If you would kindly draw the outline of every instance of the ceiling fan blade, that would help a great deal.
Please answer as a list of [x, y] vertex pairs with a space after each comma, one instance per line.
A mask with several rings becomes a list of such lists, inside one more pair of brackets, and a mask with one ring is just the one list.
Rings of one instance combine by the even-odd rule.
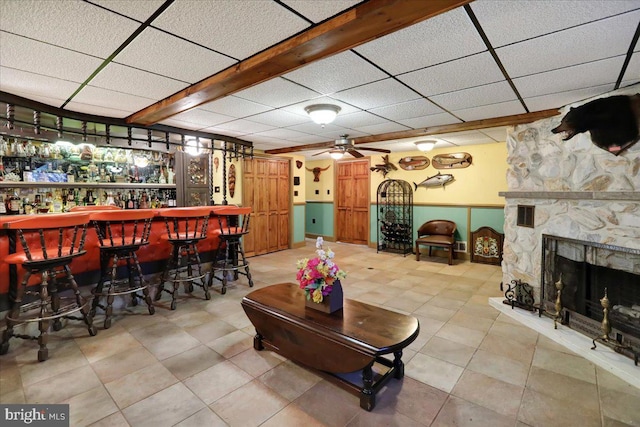
[[333, 150], [325, 150], [323, 151], [322, 151], [318, 153], [312, 155], [312, 156], [316, 156], [322, 154], [332, 151]]
[[357, 158], [361, 158], [365, 156], [354, 149], [350, 149], [349, 148], [348, 153]]
[[362, 147], [358, 147], [358, 149], [363, 150], [373, 151], [377, 152], [386, 153], [390, 153], [391, 151], [387, 149], [374, 148]]

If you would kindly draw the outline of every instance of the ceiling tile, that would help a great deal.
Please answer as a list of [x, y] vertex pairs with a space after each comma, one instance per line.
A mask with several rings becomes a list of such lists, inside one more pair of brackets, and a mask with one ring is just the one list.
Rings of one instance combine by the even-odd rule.
[[106, 8], [141, 22], [145, 22], [154, 12], [160, 8], [164, 2], [164, 0], [151, 0], [139, 1], [117, 0], [91, 0], [93, 3], [98, 4]]
[[[22, 96], [31, 100], [43, 103], [51, 106], [58, 107], [62, 106], [66, 100], [63, 100], [56, 98], [49, 97], [38, 94], [34, 94], [24, 91], [17, 90], [10, 93], [15, 95]], [[0, 89], [1, 91], [5, 89]]]
[[477, 0], [469, 4], [478, 19], [494, 48], [530, 38], [553, 32], [631, 10], [638, 9], [639, 5], [636, 0], [619, 1], [568, 0], [505, 1]]
[[309, 122], [287, 127], [290, 129], [301, 132], [309, 134], [333, 133], [337, 135], [343, 133], [348, 130], [344, 127], [338, 126], [334, 124], [328, 124], [323, 127], [313, 122]]
[[261, 132], [272, 129], [275, 127], [270, 125], [255, 122], [247, 120], [235, 120], [228, 122], [215, 126], [220, 129], [233, 131], [237, 133], [244, 134], [249, 134]]
[[120, 110], [127, 110], [134, 112], [144, 108], [156, 101], [154, 100], [129, 94], [86, 85], [72, 100], [75, 102]]
[[195, 123], [192, 123], [174, 119], [173, 118], [169, 118], [161, 121], [158, 123], [162, 124], [191, 130], [200, 130], [204, 127], [203, 126]]
[[175, 2], [153, 22], [153, 26], [160, 28], [240, 60], [248, 57], [299, 32], [309, 26], [307, 22], [282, 6], [270, 0], [238, 1], [220, 1], [212, 2], [197, 0], [184, 0]]
[[444, 111], [436, 106], [434, 104], [423, 98], [419, 98], [419, 99], [397, 104], [371, 109], [370, 112], [388, 119], [396, 121], [406, 119], [441, 113]]
[[448, 113], [442, 113], [438, 114], [429, 115], [410, 119], [403, 120], [399, 120], [399, 122], [411, 128], [415, 129], [424, 127], [445, 125], [448, 124], [459, 123], [462, 121]]
[[601, 59], [626, 54], [640, 20], [640, 11], [634, 12], [577, 27], [496, 49], [496, 52], [510, 77], [515, 78], [527, 75]]
[[293, 114], [283, 110], [272, 110], [267, 112], [255, 115], [248, 118], [248, 120], [276, 127], [287, 127], [306, 122], [311, 120], [307, 117]]
[[482, 129], [479, 131], [493, 139], [497, 142], [504, 142], [506, 141], [507, 133], [506, 127], [503, 126], [501, 127]]
[[288, 81], [282, 78], [276, 78], [235, 93], [234, 95], [241, 98], [261, 104], [277, 108], [284, 106], [319, 97], [319, 94], [294, 83]]
[[444, 94], [431, 97], [430, 99], [442, 107], [450, 111], [463, 109], [481, 105], [494, 104], [500, 102], [516, 99], [517, 97], [507, 82], [500, 82]]
[[182, 89], [188, 86], [186, 83], [160, 76], [116, 63], [110, 63], [95, 76], [89, 83], [92, 86], [113, 90], [122, 91], [133, 95], [142, 96], [159, 100], [169, 96]]
[[0, 65], [20, 70], [80, 83], [84, 82], [103, 61], [97, 58], [19, 36], [0, 31]]
[[197, 108], [172, 116], [172, 118], [180, 121], [192, 123], [200, 125], [203, 127], [215, 126], [216, 125], [234, 120], [234, 118], [226, 115], [215, 113]]
[[165, 76], [191, 83], [195, 83], [234, 64], [236, 61], [205, 48], [152, 28], [147, 28], [126, 47], [113, 61]]
[[457, 116], [466, 121], [471, 121], [519, 114], [523, 114], [526, 112], [519, 101], [509, 101], [500, 103], [452, 111]]
[[365, 126], [380, 124], [386, 121], [384, 118], [379, 117], [367, 112], [358, 112], [349, 114], [338, 115], [333, 124], [341, 127], [348, 128], [355, 128]]
[[271, 107], [253, 102], [234, 96], [228, 96], [202, 105], [198, 108], [208, 111], [210, 111], [238, 118], [249, 116], [271, 110]]
[[389, 76], [349, 50], [342, 53], [314, 62], [282, 76], [324, 94], [330, 94], [342, 90], [351, 88], [378, 80], [384, 79]]
[[238, 132], [227, 129], [224, 129], [217, 126], [214, 126], [210, 127], [199, 129], [203, 132], [222, 135], [226, 136], [241, 137], [246, 134], [244, 133], [246, 132]]
[[334, 98], [326, 96], [322, 96], [324, 97], [315, 98], [311, 100], [306, 100], [302, 102], [286, 106], [281, 109], [296, 114], [306, 116], [308, 115], [304, 108], [311, 105], [320, 104], [331, 104], [340, 107], [338, 115], [342, 115], [362, 111], [362, 110], [358, 108], [340, 101]]
[[282, 140], [288, 140], [296, 138], [304, 137], [309, 135], [304, 133], [289, 129], [281, 128], [274, 129], [265, 131], [259, 133], [259, 135], [268, 137], [275, 138]]
[[566, 105], [581, 101], [585, 99], [604, 94], [614, 89], [614, 83], [603, 85], [567, 91], [552, 93], [544, 95], [524, 98], [525, 103], [530, 111], [538, 111], [546, 109], [560, 108]]
[[0, 90], [6, 92], [22, 96], [31, 99], [35, 96], [41, 96], [51, 98], [57, 100], [53, 105], [58, 106], [62, 105], [73, 93], [80, 85], [77, 83], [23, 71], [5, 67], [0, 67]]
[[139, 27], [139, 23], [83, 1], [57, 1], [22, 0], [18, 1], [0, 1], [0, 30], [11, 32], [62, 47], [97, 56], [104, 59], [112, 53]]
[[426, 68], [398, 76], [398, 79], [404, 82], [420, 93], [425, 96], [431, 96], [447, 92], [454, 91], [504, 80], [503, 75], [492, 56], [487, 52], [482, 53]]
[[409, 128], [403, 125], [388, 121], [387, 122], [375, 125], [366, 126], [355, 128], [353, 129], [362, 132], [372, 134], [372, 135], [377, 134], [409, 130]]
[[339, 13], [361, 2], [363, 0], [316, 0], [312, 1], [306, 0], [283, 0], [283, 2], [307, 18], [315, 23], [322, 21]]
[[81, 112], [87, 114], [119, 118], [125, 118], [135, 111], [129, 111], [118, 109], [109, 108], [76, 102], [73, 101], [68, 103], [65, 107], [66, 110], [77, 112]]
[[469, 131], [455, 132], [438, 135], [436, 139], [446, 142], [457, 145], [470, 145], [469, 143], [472, 141], [478, 141], [478, 143], [491, 143], [495, 142], [493, 139], [483, 134], [479, 131], [471, 130], [473, 131]]
[[339, 92], [333, 95], [333, 97], [340, 100], [364, 109], [370, 109], [383, 106], [413, 100], [421, 97], [410, 89], [393, 79], [390, 78], [354, 88]]
[[[634, 52], [628, 65], [627, 69], [623, 78], [623, 81], [630, 81], [634, 80], [637, 81], [640, 77], [640, 50], [635, 52]], [[640, 49], [640, 44], [636, 48]]]
[[414, 70], [480, 52], [485, 51], [486, 47], [463, 8], [458, 8], [372, 41], [354, 49], [386, 71], [394, 75]]
[[288, 140], [292, 142], [293, 143], [306, 144], [313, 143], [322, 142], [326, 141], [326, 138], [319, 135], [301, 134], [301, 136], [289, 138]]
[[518, 78], [512, 80], [522, 97], [526, 98], [560, 92], [591, 87], [615, 82], [624, 62], [624, 56], [618, 56], [618, 57], [597, 61], [524, 77]]

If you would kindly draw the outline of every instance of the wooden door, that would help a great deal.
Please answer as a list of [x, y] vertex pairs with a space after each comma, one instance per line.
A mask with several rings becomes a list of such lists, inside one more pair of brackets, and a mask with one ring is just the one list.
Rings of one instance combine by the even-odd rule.
[[359, 244], [368, 244], [369, 236], [369, 211], [370, 207], [369, 198], [369, 160], [344, 161], [336, 163], [336, 187], [334, 191], [336, 195], [336, 215], [335, 219], [336, 239], [343, 242]]
[[247, 256], [259, 255], [289, 248], [291, 199], [290, 190], [290, 164], [288, 160], [276, 159], [249, 159], [244, 161], [243, 176], [243, 206], [251, 206], [253, 210], [249, 235], [244, 239], [244, 248]]

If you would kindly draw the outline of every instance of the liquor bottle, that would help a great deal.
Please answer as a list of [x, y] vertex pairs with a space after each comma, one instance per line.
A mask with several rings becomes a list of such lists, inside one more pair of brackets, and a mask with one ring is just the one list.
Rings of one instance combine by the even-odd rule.
[[53, 212], [56, 213], [61, 213], [63, 208], [63, 204], [61, 195], [59, 190], [56, 190], [53, 199], [52, 203], [53, 207]]
[[33, 208], [29, 198], [27, 197], [26, 196], [23, 200], [23, 212], [28, 215], [32, 213], [33, 213]]
[[0, 194], [0, 215], [5, 215], [7, 214], [7, 210], [5, 204], [4, 198], [3, 195]]
[[128, 198], [126, 208], [129, 209], [134, 209], [134, 201], [133, 190], [131, 190], [128, 196]]
[[10, 215], [17, 215], [20, 213], [20, 209], [21, 205], [22, 205], [21, 200], [17, 193], [17, 191], [15, 191], [9, 198], [8, 202], [7, 213]]

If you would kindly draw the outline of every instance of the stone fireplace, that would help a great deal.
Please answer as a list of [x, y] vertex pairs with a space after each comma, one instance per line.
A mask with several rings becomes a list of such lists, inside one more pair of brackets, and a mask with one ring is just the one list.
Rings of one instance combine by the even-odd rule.
[[[573, 280], [576, 286], [585, 286], [582, 290], [570, 289], [580, 296], [566, 294], [565, 301], [576, 306], [575, 313], [586, 312], [597, 322], [602, 320], [602, 307], [596, 304], [604, 295], [590, 295], [603, 292], [603, 283], [626, 281], [631, 289], [629, 294], [614, 290], [616, 301], [611, 305], [639, 306], [640, 280], [640, 141], [617, 157], [599, 148], [592, 143], [588, 132], [582, 133], [565, 142], [559, 134], [554, 135], [551, 131], [570, 107], [566, 105], [559, 116], [512, 128], [507, 134], [508, 164], [507, 179], [508, 191], [500, 194], [505, 197], [505, 236], [502, 267], [504, 284], [519, 279], [533, 287], [535, 302], [552, 311], [556, 294], [554, 283], [559, 279], [542, 262], [553, 261], [560, 270], [565, 269], [564, 280]], [[517, 213], [527, 206], [533, 206], [533, 223], [523, 226]], [[605, 95], [631, 95], [640, 92], [640, 84]], [[596, 276], [595, 282], [584, 283], [584, 274], [587, 269]], [[635, 336], [640, 344], [640, 335]]]

